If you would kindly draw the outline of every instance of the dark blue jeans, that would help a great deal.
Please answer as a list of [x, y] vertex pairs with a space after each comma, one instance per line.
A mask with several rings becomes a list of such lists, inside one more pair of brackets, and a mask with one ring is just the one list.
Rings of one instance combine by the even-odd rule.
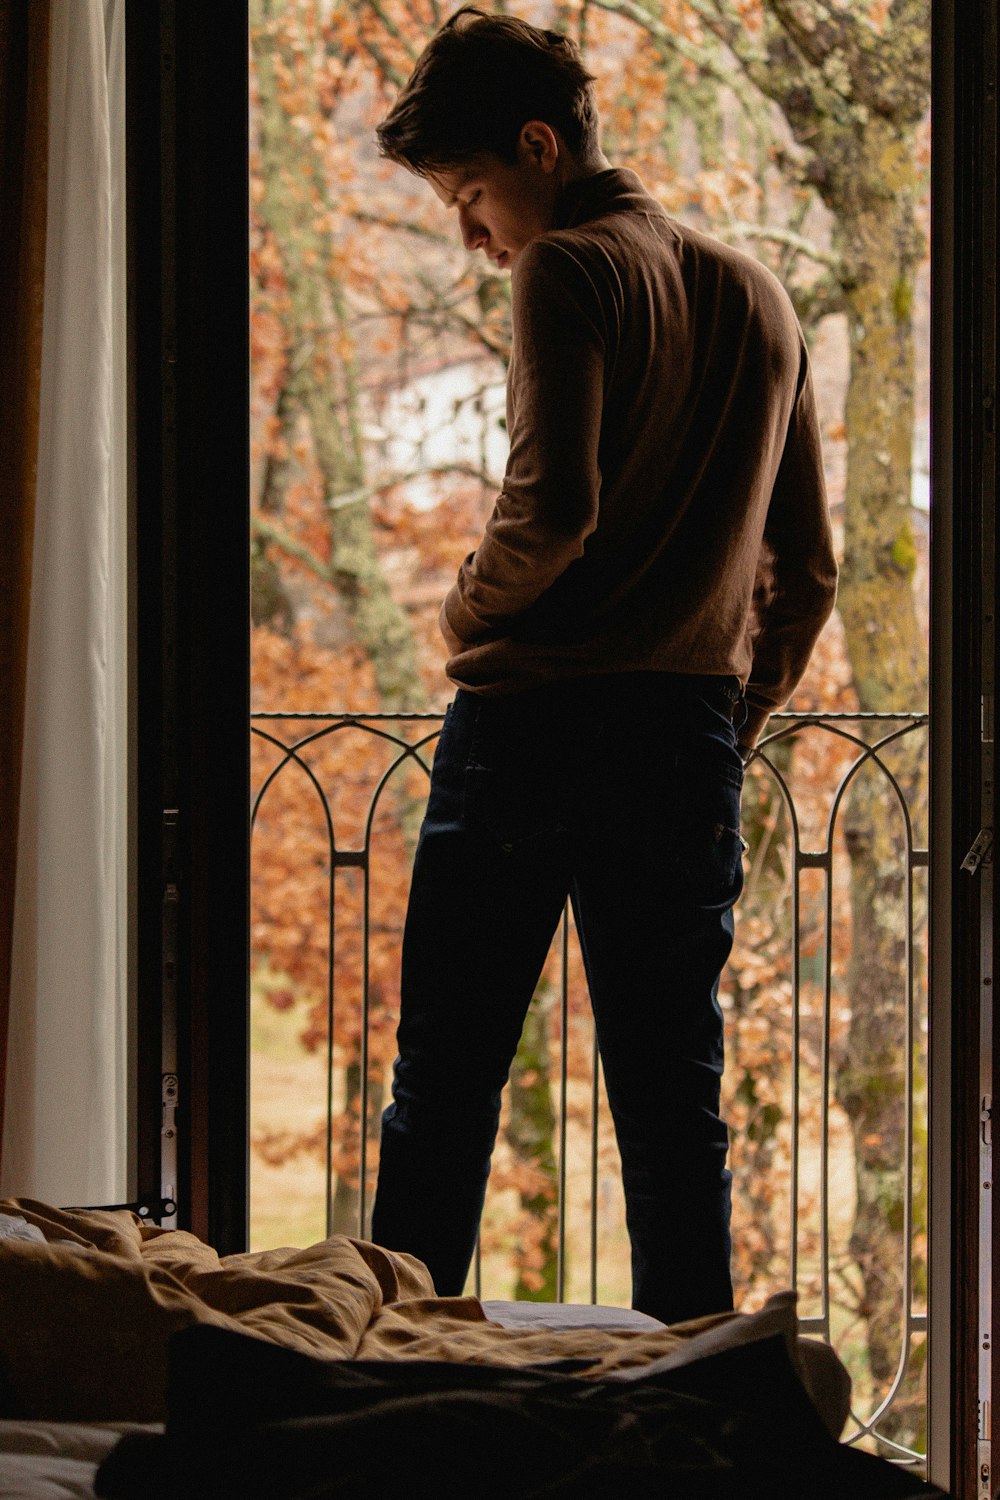
[[489, 699], [460, 690], [448, 712], [435, 756], [430, 798], [416, 856], [403, 947], [401, 1010], [392, 1102], [383, 1115], [380, 1166], [371, 1232], [378, 1243], [415, 1254], [428, 1265], [439, 1295], [461, 1294], [474, 1250], [504, 1087], [526, 1013], [568, 895], [571, 899], [587, 974], [604, 1074], [622, 1160], [636, 1308], [669, 1322], [732, 1307], [728, 1135], [719, 1113], [724, 1028], [716, 990], [733, 941], [733, 908], [743, 882], [739, 808], [743, 769], [732, 721], [736, 679], [624, 673]]

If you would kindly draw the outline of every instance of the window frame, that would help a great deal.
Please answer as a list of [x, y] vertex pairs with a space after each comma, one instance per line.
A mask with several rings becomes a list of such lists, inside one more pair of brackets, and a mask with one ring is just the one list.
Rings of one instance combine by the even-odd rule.
[[135, 1193], [177, 1198], [177, 1221], [228, 1254], [246, 1247], [248, 1229], [249, 659], [249, 134], [248, 12], [246, 2], [207, 7], [163, 0], [128, 8], [126, 35], [130, 394], [130, 495], [133, 869], [134, 1119]]
[[[248, 1227], [249, 676], [249, 506], [248, 7], [244, 0], [208, 8], [165, 1], [128, 7], [126, 35], [129, 308], [131, 993], [133, 1198], [174, 1187], [180, 1223], [228, 1253], [246, 1248]], [[996, 389], [996, 8], [987, 0], [960, 6], [932, 0], [932, 204], [931, 823], [931, 1237], [929, 1431], [931, 1476], [963, 1500], [979, 1495], [980, 1318], [981, 1084], [998, 1060], [982, 1026], [990, 1008], [991, 922], [998, 872], [996, 859], [971, 876], [959, 867], [991, 807], [992, 676], [996, 623], [988, 609], [995, 570], [993, 405]], [[1000, 1346], [993, 1326], [991, 1374], [1000, 1382]], [[176, 1100], [164, 1099], [164, 1074], [180, 1080]]]

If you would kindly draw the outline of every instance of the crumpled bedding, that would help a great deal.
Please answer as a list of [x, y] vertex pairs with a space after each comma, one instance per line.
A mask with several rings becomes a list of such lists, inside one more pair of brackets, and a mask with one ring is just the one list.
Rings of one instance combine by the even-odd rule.
[[[647, 1332], [595, 1328], [510, 1330], [490, 1321], [476, 1298], [436, 1298], [427, 1269], [414, 1258], [339, 1235], [305, 1249], [283, 1249], [221, 1257], [190, 1233], [153, 1227], [127, 1211], [60, 1210], [30, 1199], [0, 1201], [0, 1214], [18, 1215], [41, 1231], [45, 1242], [0, 1241], [0, 1416], [63, 1420], [155, 1422], [165, 1417], [169, 1342], [175, 1333], [196, 1325], [212, 1325], [327, 1360], [412, 1360], [519, 1367], [569, 1360], [582, 1361], [585, 1377], [653, 1364], [706, 1336], [713, 1346], [724, 1324], [738, 1335], [746, 1320], [733, 1312]], [[794, 1297], [786, 1293], [764, 1315], [766, 1328], [784, 1333], [794, 1358]]]
[[[17, 1432], [16, 1418], [97, 1423], [167, 1421], [166, 1431], [134, 1427], [107, 1453], [93, 1482], [97, 1494], [116, 1500], [352, 1500], [406, 1488], [440, 1495], [590, 1500], [616, 1493], [704, 1500], [772, 1500], [776, 1494], [808, 1494], [819, 1500], [900, 1500], [935, 1492], [882, 1461], [835, 1443], [847, 1404], [822, 1422], [807, 1397], [791, 1291], [751, 1316], [728, 1313], [672, 1327], [501, 1327], [474, 1298], [436, 1298], [426, 1269], [413, 1258], [339, 1235], [312, 1247], [221, 1257], [190, 1234], [151, 1227], [126, 1211], [66, 1211], [28, 1200], [7, 1200], [0, 1212], [25, 1221], [16, 1236], [0, 1238], [0, 1420], [0, 1431]], [[100, 1453], [53, 1455], [58, 1473], [36, 1476], [22, 1494], [52, 1500], [82, 1496]], [[16, 1451], [15, 1470], [36, 1457]], [[823, 1349], [828, 1361], [848, 1380], [834, 1354]]]
[[592, 1379], [561, 1371], [419, 1361], [319, 1361], [259, 1340], [210, 1327], [192, 1327], [172, 1340], [166, 1431], [125, 1435], [95, 1476], [95, 1491], [106, 1500], [290, 1500], [370, 1500], [370, 1496], [425, 1495], [444, 1500], [604, 1500], [613, 1495], [636, 1500], [806, 1500], [943, 1500], [941, 1493], [879, 1458], [837, 1443], [825, 1429], [802, 1388], [783, 1337], [777, 1333], [672, 1367], [665, 1361]]

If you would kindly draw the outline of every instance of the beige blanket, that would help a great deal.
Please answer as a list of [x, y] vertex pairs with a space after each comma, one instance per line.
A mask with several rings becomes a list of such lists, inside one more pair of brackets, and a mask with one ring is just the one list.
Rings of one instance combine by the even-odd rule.
[[[127, 1211], [64, 1211], [25, 1199], [0, 1201], [0, 1213], [20, 1216], [43, 1231], [45, 1244], [0, 1240], [0, 1401], [13, 1402], [22, 1417], [55, 1419], [156, 1421], [164, 1416], [168, 1342], [173, 1332], [195, 1323], [213, 1323], [324, 1358], [423, 1359], [514, 1365], [571, 1357], [589, 1358], [591, 1375], [650, 1363], [740, 1316], [730, 1313], [653, 1331], [569, 1330], [510, 1330], [490, 1321], [476, 1298], [437, 1298], [426, 1268], [414, 1258], [339, 1235], [305, 1249], [290, 1248], [222, 1257], [190, 1233], [151, 1227]], [[794, 1299], [784, 1300], [775, 1328], [794, 1338]]]

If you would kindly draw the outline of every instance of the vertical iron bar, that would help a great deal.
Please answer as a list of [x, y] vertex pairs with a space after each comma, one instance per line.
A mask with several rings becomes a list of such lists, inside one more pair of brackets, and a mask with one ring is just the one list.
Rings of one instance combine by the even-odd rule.
[[591, 1208], [590, 1231], [590, 1301], [592, 1305], [597, 1303], [597, 1248], [598, 1186], [599, 1071], [599, 1057], [597, 1033], [595, 1024], [593, 1039], [592, 1070], [592, 1125], [591, 1148]]
[[797, 820], [791, 818], [790, 825], [793, 841], [792, 896], [792, 1076], [790, 1218], [790, 1285], [798, 1290], [798, 1248], [801, 1090], [800, 1067], [801, 1037], [801, 996], [799, 962], [800, 887], [802, 876], [800, 838]]
[[[178, 1069], [178, 1019], [177, 1015], [179, 898], [177, 845], [178, 833], [178, 809], [164, 808], [162, 818], [163, 878], [162, 903], [161, 1057], [160, 1194], [162, 1199], [176, 1201], [178, 1193], [178, 1106], [189, 1102], [180, 1100]], [[178, 1218], [176, 1210], [161, 1220], [161, 1227], [177, 1228]]]
[[558, 1160], [557, 1197], [558, 1202], [557, 1233], [557, 1302], [565, 1302], [566, 1250], [567, 1119], [568, 1069], [568, 959], [569, 913], [567, 905], [563, 912], [561, 927], [560, 1062]]
[[[980, 728], [979, 783], [981, 827], [996, 830], [997, 808], [995, 773], [997, 614], [997, 468], [996, 443], [998, 303], [997, 299], [998, 149], [998, 17], [995, 3], [981, 6], [983, 66], [981, 77], [982, 98], [979, 148], [981, 191], [979, 195], [980, 283], [976, 314], [981, 356], [981, 382], [977, 382], [978, 411], [975, 418], [979, 451], [977, 482], [980, 575], [979, 618], [976, 622], [980, 667]], [[992, 1157], [993, 1101], [995, 1097], [994, 936], [997, 852], [974, 876], [979, 882], [979, 1085], [975, 1102], [979, 1107], [979, 1249], [978, 1346], [979, 1352], [977, 1466], [981, 1500], [997, 1495], [996, 1433], [993, 1420], [995, 1378], [1000, 1372], [1000, 1350], [994, 1347], [996, 1329], [994, 1235], [998, 1227]]]
[[825, 913], [822, 1053], [822, 1093], [820, 1159], [820, 1177], [821, 1313], [826, 1338], [830, 1339], [830, 1299], [829, 1150], [830, 1096], [830, 1037], [832, 1002], [833, 894], [833, 844], [834, 834], [832, 825], [828, 830], [824, 875], [826, 890]]
[[[980, 988], [979, 1167], [979, 1285], [978, 1292], [979, 1334], [979, 1424], [977, 1444], [977, 1460], [981, 1500], [995, 1498], [993, 1450], [992, 1398], [993, 1354], [993, 1238], [992, 1103], [995, 1093], [992, 1071], [993, 1047], [993, 905], [992, 870], [980, 871]], [[990, 725], [989, 754], [984, 744], [984, 765], [992, 764], [992, 729]]]
[[913, 1233], [913, 1122], [914, 1100], [914, 1053], [916, 1042], [914, 992], [913, 921], [914, 877], [912, 826], [908, 817], [906, 823], [907, 849], [906, 880], [905, 986], [906, 1038], [904, 1140], [903, 1306], [903, 1330], [902, 1369], [904, 1373], [910, 1362], [913, 1332], [912, 1283]]
[[[980, 7], [982, 56], [979, 157], [979, 294], [976, 310], [981, 365], [976, 418], [979, 454], [977, 481], [980, 577], [979, 618], [976, 622], [980, 667], [980, 733], [979, 782], [981, 827], [996, 829], [997, 811], [995, 772], [997, 616], [997, 466], [996, 443], [998, 302], [997, 298], [998, 152], [998, 16], [995, 2]], [[980, 1056], [978, 1099], [979, 1129], [979, 1353], [977, 1466], [982, 1499], [996, 1495], [996, 1435], [993, 1422], [994, 1380], [1000, 1372], [1000, 1351], [995, 1346], [994, 1232], [1000, 1227], [996, 1209], [992, 1161], [992, 1102], [995, 1098], [994, 937], [997, 853], [979, 872], [979, 958]]]
[[[334, 1077], [334, 1010], [335, 988], [334, 970], [335, 958], [335, 884], [337, 871], [335, 837], [331, 834], [329, 857], [328, 914], [327, 1035], [326, 1063], [327, 1121], [325, 1163], [325, 1221], [327, 1238], [333, 1233], [333, 1161], [332, 1138]], [[332, 826], [332, 816], [327, 802], [328, 820]]]
[[361, 1048], [360, 1063], [361, 1073], [360, 1118], [359, 1122], [361, 1150], [359, 1195], [359, 1238], [366, 1238], [365, 1228], [367, 1187], [368, 1109], [369, 1083], [368, 1078], [370, 999], [370, 876], [369, 858], [370, 845], [366, 836], [365, 847], [365, 863], [363, 871], [363, 958]]

